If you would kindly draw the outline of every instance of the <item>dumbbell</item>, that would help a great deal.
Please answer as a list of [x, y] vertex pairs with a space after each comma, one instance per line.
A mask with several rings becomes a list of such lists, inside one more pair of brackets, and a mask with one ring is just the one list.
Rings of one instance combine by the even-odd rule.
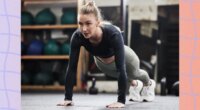
[[92, 84], [90, 88], [89, 89], [89, 94], [98, 94], [98, 90], [95, 86], [96, 82], [96, 79], [94, 78], [92, 78]]

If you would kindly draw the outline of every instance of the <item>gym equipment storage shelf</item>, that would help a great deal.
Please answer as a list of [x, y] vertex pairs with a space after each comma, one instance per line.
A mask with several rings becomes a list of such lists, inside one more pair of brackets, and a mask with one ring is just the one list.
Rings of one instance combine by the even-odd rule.
[[[21, 2], [26, 1], [30, 1], [32, 2], [37, 1], [41, 1], [39, 2], [43, 1], [47, 1], [45, 2], [50, 1], [51, 1], [55, 2], [55, 0], [21, 0], [23, 1]], [[72, 0], [57, 0], [56, 1], [74, 1]]]
[[[22, 91], [63, 91], [65, 90], [64, 85], [22, 85], [21, 88]], [[28, 55], [21, 56], [21, 59], [24, 60], [69, 60], [69, 56], [65, 55], [45, 55], [35, 56], [29, 55]], [[81, 59], [81, 58], [79, 58], [78, 66], [77, 71], [77, 83], [73, 90], [76, 91], [81, 91], [81, 79], [82, 67], [83, 63]], [[80, 56], [81, 57], [82, 57], [82, 53], [81, 51]]]
[[46, 60], [50, 59], [48, 60], [60, 60], [58, 59], [63, 60], [69, 60], [69, 56], [65, 55], [42, 55], [38, 56], [28, 55], [29, 56], [25, 55], [27, 56], [22, 56], [20, 57], [24, 60], [32, 60], [37, 59]]
[[[21, 88], [22, 91], [64, 91], [64, 85], [22, 85]], [[42, 55], [38, 56], [24, 55], [25, 56], [21, 56], [21, 60], [69, 60], [69, 56], [67, 55]], [[77, 82], [76, 82], [77, 84], [75, 85], [73, 90], [76, 91], [81, 91], [82, 87], [81, 86], [81, 74], [83, 70], [82, 71], [83, 65], [83, 61], [81, 60], [83, 56], [82, 54], [83, 54], [82, 50], [84, 49], [81, 49], [78, 65], [77, 72]]]
[[21, 27], [22, 30], [32, 30], [45, 29], [67, 29], [76, 28], [79, 26], [77, 24], [73, 24], [71, 25], [38, 25], [24, 26]]
[[[21, 87], [23, 91], [56, 91], [54, 90], [59, 91], [64, 91], [65, 89], [65, 87], [64, 86], [56, 85], [38, 85], [40, 86], [36, 85], [31, 86], [27, 85], [22, 85], [22, 87]], [[79, 89], [76, 87], [73, 88], [74, 91], [78, 91]]]
[[[36, 6], [38, 4], [40, 7], [45, 6], [56, 5], [67, 6], [71, 7], [71, 6], [75, 7], [74, 6], [78, 8], [80, 5], [80, 0], [22, 0], [22, 7], [24, 10], [28, 3], [28, 5], [32, 5], [32, 4]], [[78, 24], [57, 24], [53, 25], [25, 25], [21, 26], [22, 33], [27, 30], [31, 30], [35, 31], [40, 30], [58, 30], [73, 29], [78, 28]], [[31, 85], [27, 84], [29, 85], [22, 85], [21, 88], [22, 91], [64, 91], [65, 88], [64, 85], [59, 85], [55, 84], [49, 85]], [[22, 55], [21, 58], [22, 61], [31, 60], [64, 60], [69, 61], [69, 56], [67, 55], [29, 55]], [[82, 89], [81, 77], [81, 73], [83, 73], [83, 67], [84, 63], [83, 60], [84, 52], [83, 54], [84, 49], [82, 47], [81, 49], [78, 63], [77, 72], [77, 76], [76, 84], [73, 89], [75, 91], [81, 91]], [[46, 4], [48, 5], [43, 5]], [[36, 2], [37, 4], [35, 4]]]

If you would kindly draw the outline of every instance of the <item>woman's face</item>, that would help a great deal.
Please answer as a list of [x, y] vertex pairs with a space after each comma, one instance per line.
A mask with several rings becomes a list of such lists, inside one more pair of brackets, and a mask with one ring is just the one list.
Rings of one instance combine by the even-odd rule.
[[87, 40], [88, 39], [96, 35], [95, 34], [97, 28], [99, 24], [99, 22], [95, 16], [94, 14], [79, 14], [78, 18], [79, 28], [81, 32], [84, 36]]

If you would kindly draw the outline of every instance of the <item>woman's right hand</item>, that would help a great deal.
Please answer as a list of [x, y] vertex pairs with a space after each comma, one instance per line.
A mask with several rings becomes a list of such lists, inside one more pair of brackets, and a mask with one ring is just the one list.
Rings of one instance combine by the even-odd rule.
[[115, 102], [106, 106], [108, 108], [124, 108], [125, 106], [125, 104], [119, 102]]
[[70, 100], [65, 100], [57, 104], [57, 106], [73, 106], [73, 102]]

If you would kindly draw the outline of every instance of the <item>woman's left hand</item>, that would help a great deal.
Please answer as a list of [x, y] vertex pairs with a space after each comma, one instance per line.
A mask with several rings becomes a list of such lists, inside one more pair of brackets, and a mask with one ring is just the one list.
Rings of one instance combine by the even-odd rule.
[[121, 108], [125, 107], [125, 104], [119, 102], [115, 102], [106, 106], [108, 108]]

